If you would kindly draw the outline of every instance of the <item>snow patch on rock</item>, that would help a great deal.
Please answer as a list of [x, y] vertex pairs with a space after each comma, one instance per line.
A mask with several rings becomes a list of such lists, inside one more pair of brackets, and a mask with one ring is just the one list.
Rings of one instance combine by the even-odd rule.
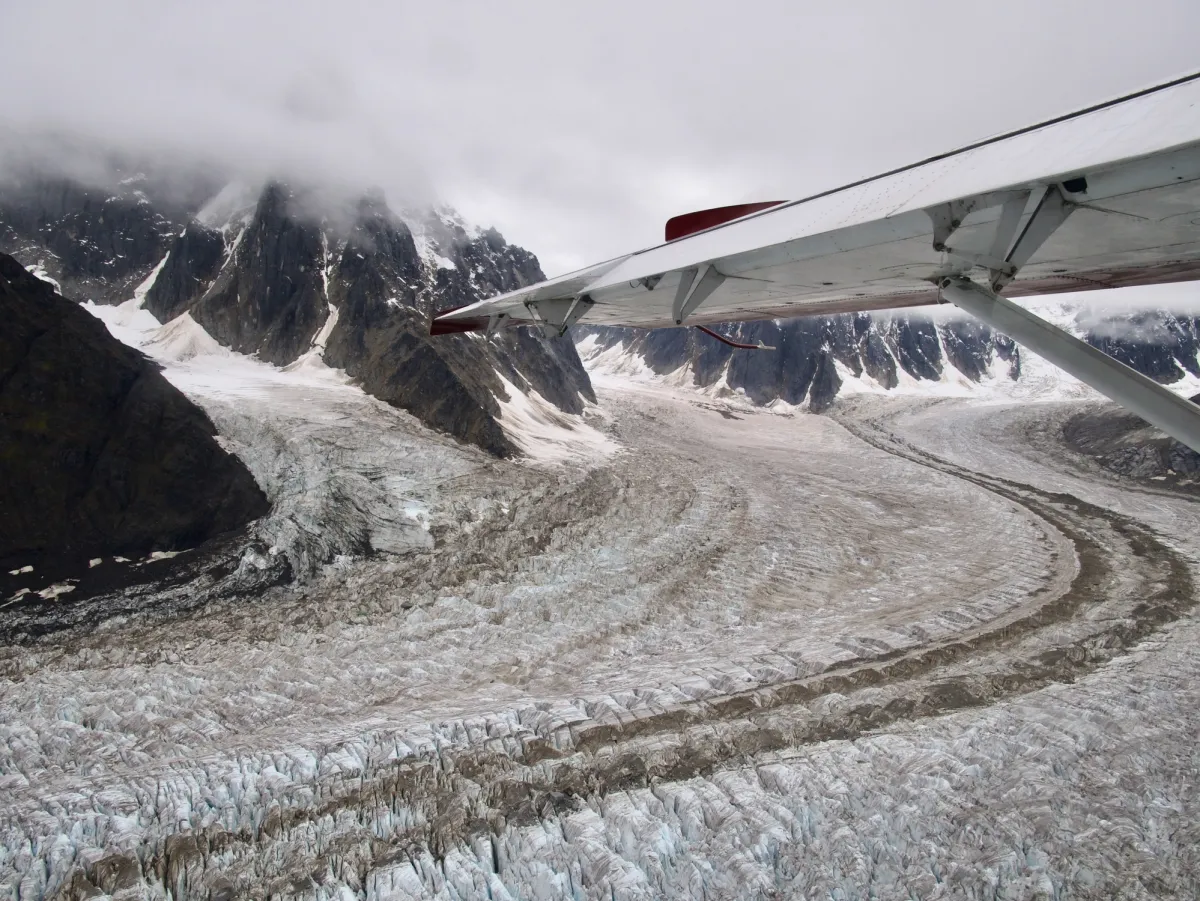
[[28, 272], [35, 277], [52, 285], [56, 293], [62, 294], [60, 283], [49, 275], [45, 267], [44, 261], [39, 260], [38, 264], [30, 265], [25, 267]]
[[161, 324], [154, 315], [142, 307], [143, 300], [136, 297], [116, 306], [96, 304], [89, 300], [81, 304], [85, 309], [103, 322], [113, 336], [126, 345], [140, 349], [149, 334], [160, 328]]
[[138, 307], [144, 306], [146, 296], [157, 280], [161, 272], [169, 259], [170, 254], [168, 252], [156, 265], [147, 276], [134, 290], [133, 300], [137, 302]]
[[228, 357], [232, 353], [229, 349], [219, 343], [192, 318], [190, 313], [185, 312], [168, 323], [146, 334], [141, 345], [141, 349], [156, 359], [162, 361], [184, 362], [202, 356]]
[[564, 413], [534, 390], [525, 395], [511, 382], [498, 373], [508, 400], [496, 397], [502, 411], [499, 421], [501, 426], [512, 441], [531, 460], [541, 463], [587, 462], [599, 460], [614, 453], [620, 446], [579, 417]]

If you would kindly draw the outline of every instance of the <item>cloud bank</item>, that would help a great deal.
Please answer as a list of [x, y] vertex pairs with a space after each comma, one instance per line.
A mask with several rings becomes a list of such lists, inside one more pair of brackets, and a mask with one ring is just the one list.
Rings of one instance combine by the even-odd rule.
[[703, 2], [513, 3], [225, 2], [38, 2], [7, 1], [0, 36], [0, 122], [11, 164], [13, 146], [92, 148], [214, 166], [249, 177], [278, 173], [349, 188], [381, 186], [395, 203], [443, 201], [538, 253], [551, 274], [657, 242], [666, 218], [691, 209], [757, 199], [793, 198], [1179, 74], [1195, 66], [1194, 34], [1200, 33], [1200, 6], [1190, 0], [1145, 0], [1139, 4], [1018, 0], [1001, 5], [952, 2]]

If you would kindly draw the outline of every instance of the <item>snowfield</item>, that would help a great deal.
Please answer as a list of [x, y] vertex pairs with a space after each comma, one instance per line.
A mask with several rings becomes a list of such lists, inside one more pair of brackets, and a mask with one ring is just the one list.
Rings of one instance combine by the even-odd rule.
[[1083, 404], [854, 394], [820, 417], [685, 391], [651, 377], [594, 373], [601, 404], [579, 421], [511, 390], [503, 419], [529, 457], [495, 461], [366, 396], [312, 355], [285, 372], [208, 345], [185, 317], [160, 330], [123, 306], [101, 310], [114, 332], [162, 360], [169, 378], [202, 405], [272, 498], [274, 509], [236, 551], [231, 577], [165, 587], [117, 615], [0, 649], [0, 878], [9, 898], [406, 898], [1193, 898], [1200, 890], [1200, 626], [1193, 615], [1200, 564], [1198, 495], [1118, 479], [1057, 443], [1054, 423]]

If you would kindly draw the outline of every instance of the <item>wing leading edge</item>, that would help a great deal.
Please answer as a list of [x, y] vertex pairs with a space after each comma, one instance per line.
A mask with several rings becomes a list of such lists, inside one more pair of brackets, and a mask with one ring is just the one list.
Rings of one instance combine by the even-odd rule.
[[[1200, 277], [1200, 73], [1195, 74], [799, 201], [780, 204], [649, 249], [440, 315], [440, 329], [469, 320], [477, 328], [527, 324], [560, 329], [567, 312], [592, 324], [652, 327], [892, 308], [937, 303], [940, 278], [964, 275], [980, 278], [1010, 296], [1188, 280]], [[1062, 221], [1050, 222], [1049, 210], [1057, 209]]]

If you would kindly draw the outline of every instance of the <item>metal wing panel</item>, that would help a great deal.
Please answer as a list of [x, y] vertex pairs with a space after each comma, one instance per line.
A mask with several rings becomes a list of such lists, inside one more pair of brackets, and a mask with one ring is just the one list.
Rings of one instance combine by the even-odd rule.
[[[681, 239], [451, 313], [447, 319], [505, 312], [517, 319], [530, 319], [525, 302], [587, 294], [593, 302], [586, 321], [652, 327], [673, 324], [672, 307], [681, 271], [711, 263], [727, 278], [687, 322], [777, 317], [856, 309], [866, 310], [936, 301], [934, 283], [940, 276], [966, 274], [961, 253], [984, 253], [995, 240], [1004, 201], [1024, 202], [1017, 234], [1027, 225], [1047, 187], [1084, 175], [1087, 189], [1070, 197], [1076, 209], [1025, 265], [1007, 291], [1011, 295], [1200, 277], [1200, 75], [992, 140], [884, 176], [748, 216]], [[935, 212], [948, 203], [961, 219], [952, 237], [954, 256], [935, 250]]]
[[1095, 169], [1107, 168], [1116, 162], [1157, 154], [1200, 141], [1200, 79], [1167, 89], [1164, 93], [1145, 96], [967, 151], [938, 162], [938, 175], [894, 212], [920, 208], [1013, 185], [1054, 182]]
[[806, 201], [775, 208], [675, 242], [635, 254], [609, 272], [597, 287], [747, 252], [965, 198], [1016, 187], [1050, 183], [1130, 159], [1162, 153], [1200, 141], [1200, 78], [1142, 97], [1025, 132]]

